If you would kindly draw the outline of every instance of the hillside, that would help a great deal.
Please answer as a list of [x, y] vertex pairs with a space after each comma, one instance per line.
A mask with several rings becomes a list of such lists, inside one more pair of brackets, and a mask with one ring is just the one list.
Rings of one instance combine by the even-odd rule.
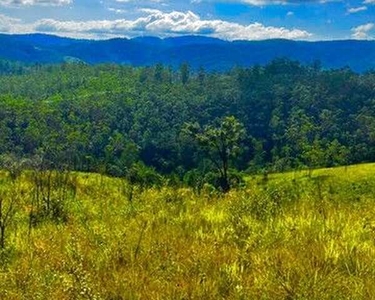
[[11, 153], [19, 158], [30, 158], [41, 155], [58, 167], [66, 166], [77, 171], [102, 172], [115, 176], [129, 175], [131, 169], [136, 165], [142, 164], [162, 174], [175, 176], [182, 180], [197, 180], [202, 176], [211, 183], [215, 182], [216, 169], [212, 158], [186, 130], [191, 125], [201, 132], [211, 127], [217, 127], [227, 118], [234, 117], [244, 130], [236, 142], [241, 150], [230, 161], [230, 167], [241, 171], [258, 172], [263, 170], [282, 171], [304, 168], [326, 167], [375, 161], [375, 117], [375, 73], [357, 74], [347, 69], [326, 71], [285, 60], [277, 60], [265, 66], [246, 69], [238, 69], [222, 74], [204, 72], [194, 73], [185, 68], [175, 71], [161, 65], [149, 68], [137, 68], [113, 65], [90, 66], [82, 64], [68, 64], [52, 66], [35, 66], [25, 70], [4, 62], [7, 71], [18, 75], [0, 75], [0, 154]]
[[251, 66], [257, 64], [265, 64], [276, 58], [283, 57], [310, 64], [316, 60], [320, 60], [324, 68], [338, 68], [349, 67], [354, 70], [360, 72], [375, 68], [375, 41], [357, 41], [353, 40], [309, 42], [282, 40], [248, 41], [237, 41], [231, 42], [210, 38], [191, 36], [161, 39], [150, 37], [142, 37], [131, 39], [116, 39], [96, 41], [90, 40], [77, 40], [41, 34], [25, 35], [4, 35], [0, 36], [0, 58], [24, 62], [45, 63], [57, 63], [71, 59], [80, 60], [90, 64], [107, 63], [129, 64], [135, 66], [153, 65], [160, 63], [177, 67], [183, 62], [187, 62], [197, 70], [201, 66], [208, 70], [227, 70], [237, 66]]
[[[64, 175], [67, 180], [66, 193], [61, 195], [61, 175], [52, 172], [51, 204], [58, 204], [60, 208], [56, 215], [42, 215], [35, 204], [35, 177], [44, 175], [28, 173], [14, 180], [2, 172], [0, 193], [3, 205], [8, 204], [15, 191], [18, 196], [14, 213], [7, 229], [6, 249], [0, 251], [0, 299], [7, 299], [41, 299], [279, 299], [369, 299], [374, 295], [375, 263], [374, 225], [375, 165], [370, 164], [332, 169], [314, 170], [311, 178], [306, 171], [250, 178], [246, 187], [222, 195], [205, 188], [200, 195], [190, 189], [164, 186], [143, 188], [119, 179], [115, 179], [96, 174], [72, 173]], [[130, 190], [133, 198], [129, 202]]]

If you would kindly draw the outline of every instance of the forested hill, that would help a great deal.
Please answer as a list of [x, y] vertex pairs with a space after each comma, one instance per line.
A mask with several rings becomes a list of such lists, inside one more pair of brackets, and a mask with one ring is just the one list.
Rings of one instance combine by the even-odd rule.
[[186, 64], [176, 71], [162, 65], [143, 68], [113, 65], [90, 66], [83, 64], [66, 64], [53, 66], [36, 66], [20, 75], [0, 76], [0, 154], [12, 153], [18, 157], [30, 157], [43, 151], [51, 161], [68, 163], [73, 169], [87, 171], [103, 171], [115, 175], [121, 175], [136, 162], [155, 168], [158, 172], [183, 174], [194, 169], [209, 170], [213, 167], [200, 150], [184, 133], [187, 124], [198, 124], [205, 128], [228, 116], [234, 116], [244, 127], [246, 131], [240, 149], [232, 166], [240, 170], [258, 170], [265, 168], [280, 171], [302, 167], [334, 166], [375, 160], [375, 73], [358, 74], [346, 69], [324, 71], [315, 66], [303, 66], [296, 62], [284, 60], [277, 60], [265, 66], [246, 69], [237, 68], [227, 73], [191, 72]]
[[0, 35], [0, 58], [23, 62], [56, 63], [67, 61], [82, 61], [90, 64], [105, 63], [117, 63], [138, 66], [154, 65], [160, 63], [176, 67], [185, 62], [189, 63], [193, 68], [203, 67], [208, 70], [226, 71], [237, 65], [242, 66], [251, 66], [257, 64], [265, 64], [276, 58], [283, 57], [299, 61], [303, 63], [310, 63], [318, 59], [324, 68], [340, 68], [348, 66], [354, 71], [361, 72], [375, 68], [375, 41], [356, 41], [352, 40], [340, 41], [307, 42], [286, 40], [240, 41], [230, 42], [212, 38], [193, 36], [170, 38], [163, 39], [148, 37], [129, 39], [115, 39], [98, 41], [88, 40], [77, 40], [41, 34], [33, 34], [31, 35]]

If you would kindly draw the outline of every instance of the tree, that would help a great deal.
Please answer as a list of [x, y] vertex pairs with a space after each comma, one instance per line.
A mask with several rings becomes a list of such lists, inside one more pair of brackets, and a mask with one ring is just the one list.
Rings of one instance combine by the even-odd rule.
[[109, 139], [108, 144], [105, 148], [106, 164], [106, 170], [108, 174], [115, 176], [123, 176], [130, 167], [138, 160], [139, 152], [138, 146], [132, 141], [118, 131], [116, 130], [113, 134]]
[[240, 144], [246, 135], [245, 127], [233, 116], [229, 116], [220, 120], [216, 126], [213, 125], [209, 125], [202, 128], [197, 123], [191, 124], [186, 124], [184, 131], [195, 140], [215, 166], [219, 174], [219, 184], [222, 191], [226, 193], [230, 190], [230, 186], [229, 169], [231, 161], [237, 157], [241, 151]]
[[181, 81], [184, 85], [188, 83], [190, 76], [190, 67], [187, 63], [183, 63], [180, 67], [180, 71]]
[[337, 139], [333, 140], [328, 146], [328, 148], [326, 151], [326, 165], [329, 166], [339, 166], [346, 165], [348, 162], [348, 156], [350, 152], [349, 151], [346, 147], [341, 145]]
[[205, 70], [202, 66], [199, 68], [198, 75], [198, 81], [201, 87], [202, 85], [203, 87], [206, 78], [206, 74]]
[[303, 146], [304, 150], [301, 156], [304, 161], [307, 165], [309, 169], [309, 176], [311, 176], [314, 168], [320, 167], [324, 164], [325, 154], [325, 153], [321, 145], [321, 141], [316, 137], [312, 143], [313, 144], [306, 144]]
[[160, 63], [156, 65], [154, 69], [154, 78], [155, 82], [159, 83], [163, 82], [163, 80], [164, 66]]

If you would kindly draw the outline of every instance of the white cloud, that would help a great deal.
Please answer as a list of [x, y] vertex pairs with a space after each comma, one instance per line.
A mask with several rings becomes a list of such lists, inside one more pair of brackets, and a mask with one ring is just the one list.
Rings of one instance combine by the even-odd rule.
[[[300, 4], [313, 3], [321, 3], [336, 2], [340, 2], [343, 0], [191, 0], [191, 3], [211, 2], [215, 2], [236, 3], [241, 3], [255, 6], [276, 5]], [[367, 1], [375, 1], [375, 0], [364, 0]]]
[[11, 18], [7, 16], [0, 14], [0, 32], [4, 32], [6, 33], [10, 32], [20, 25], [21, 20], [19, 19]]
[[31, 24], [20, 24], [12, 21], [16, 26], [11, 25], [6, 32], [34, 32], [53, 33], [68, 36], [90, 37], [103, 38], [117, 36], [133, 37], [143, 35], [151, 35], [163, 37], [182, 35], [202, 35], [220, 38], [230, 40], [257, 40], [278, 38], [293, 39], [305, 39], [311, 36], [309, 32], [299, 29], [289, 29], [281, 27], [266, 26], [260, 23], [254, 23], [247, 25], [242, 25], [237, 23], [220, 20], [205, 20], [196, 14], [190, 11], [184, 12], [173, 11], [168, 13], [157, 10], [147, 10], [143, 9], [142, 11], [145, 15], [134, 20], [121, 19], [113, 20], [77, 21], [60, 21], [52, 19], [43, 19]]
[[362, 3], [367, 4], [375, 4], [375, 0], [366, 0]]
[[349, 8], [347, 11], [348, 14], [352, 14], [360, 12], [365, 11], [368, 9], [367, 6], [359, 6], [361, 7], [357, 7]]
[[230, 40], [236, 40], [240, 39], [247, 40], [256, 40], [277, 38], [294, 39], [305, 39], [311, 36], [309, 32], [298, 29], [290, 29], [279, 27], [266, 26], [260, 23], [253, 23], [249, 25], [243, 25], [236, 23], [219, 20], [203, 20], [197, 15], [191, 11], [185, 12], [174, 11], [167, 13], [156, 10], [144, 10], [141, 11], [147, 15], [134, 20], [118, 19], [119, 20], [88, 21], [81, 22], [71, 21], [59, 21], [51, 19], [44, 19], [39, 21], [34, 24], [34, 30], [40, 32], [64, 33], [97, 34], [101, 35], [105, 34], [131, 37], [145, 34], [150, 35], [156, 35], [164, 37], [187, 34], [204, 35]]
[[117, 14], [121, 14], [128, 13], [128, 10], [120, 9], [118, 9], [110, 7], [109, 9], [108, 7], [108, 11], [109, 11], [113, 12]]
[[375, 24], [373, 23], [366, 23], [368, 24], [361, 25], [357, 27], [352, 28], [352, 38], [357, 39], [365, 40], [368, 39], [372, 39], [372, 37], [368, 34], [375, 28]]
[[0, 0], [0, 5], [7, 6], [31, 6], [35, 5], [48, 6], [56, 6], [67, 5], [71, 4], [74, 0]]

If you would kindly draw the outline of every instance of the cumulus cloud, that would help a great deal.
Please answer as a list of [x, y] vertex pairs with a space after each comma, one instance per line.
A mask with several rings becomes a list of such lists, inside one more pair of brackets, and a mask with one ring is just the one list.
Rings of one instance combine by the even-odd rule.
[[175, 11], [167, 13], [156, 10], [142, 10], [147, 15], [134, 20], [119, 19], [115, 20], [91, 21], [78, 22], [74, 21], [59, 21], [51, 19], [44, 19], [39, 21], [34, 24], [34, 31], [56, 33], [73, 33], [106, 34], [133, 37], [143, 34], [163, 36], [161, 37], [187, 34], [204, 35], [221, 38], [229, 40], [236, 40], [240, 39], [247, 40], [256, 40], [277, 38], [294, 39], [304, 39], [312, 36], [309, 32], [298, 29], [289, 29], [281, 27], [266, 26], [260, 23], [254, 23], [247, 25], [242, 25], [237, 23], [220, 20], [206, 20], [202, 19], [196, 14], [190, 11], [186, 12], [181, 12]]
[[19, 19], [11, 18], [7, 16], [0, 14], [0, 32], [6, 33], [11, 32], [21, 24], [21, 20]]
[[370, 37], [370, 32], [375, 28], [375, 24], [373, 23], [366, 23], [368, 24], [361, 25], [357, 27], [352, 28], [352, 38], [357, 39], [362, 39], [360, 40], [367, 39], [372, 39], [371, 35]]
[[0, 0], [0, 5], [7, 6], [31, 6], [35, 5], [48, 6], [56, 6], [67, 5], [71, 4], [74, 0]]
[[2, 31], [23, 32], [36, 32], [51, 33], [68, 36], [104, 38], [118, 36], [133, 37], [143, 35], [153, 35], [163, 37], [182, 35], [202, 35], [220, 38], [230, 40], [257, 40], [278, 38], [293, 39], [305, 39], [310, 37], [312, 33], [299, 29], [289, 29], [281, 27], [266, 26], [260, 23], [254, 23], [246, 25], [220, 20], [205, 20], [191, 11], [185, 12], [173, 11], [168, 13], [157, 10], [147, 9], [143, 9], [144, 16], [131, 20], [124, 19], [110, 20], [82, 21], [61, 21], [53, 19], [43, 19], [31, 24], [19, 24], [19, 20], [13, 20], [7, 24], [14, 23]]

